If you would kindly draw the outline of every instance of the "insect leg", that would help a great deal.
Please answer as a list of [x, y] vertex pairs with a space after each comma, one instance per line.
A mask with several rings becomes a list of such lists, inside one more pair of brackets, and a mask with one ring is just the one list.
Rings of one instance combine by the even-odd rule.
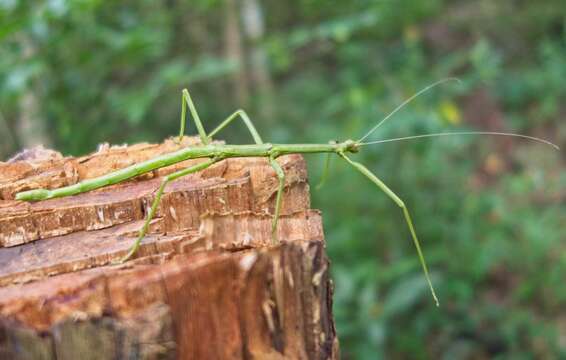
[[283, 170], [281, 166], [274, 157], [270, 157], [269, 161], [272, 167], [275, 171], [277, 175], [279, 182], [274, 212], [274, 215], [272, 223], [272, 240], [275, 244], [277, 240], [277, 227], [282, 203], [281, 203], [285, 182], [285, 175]]
[[316, 186], [315, 189], [317, 190], [321, 189], [324, 185], [328, 177], [330, 165], [331, 157], [332, 153], [327, 153], [326, 156], [323, 168], [323, 171], [319, 182]]
[[424, 257], [415, 231], [414, 226], [407, 208], [403, 201], [386, 185], [366, 167], [361, 163], [353, 161], [341, 152], [339, 155], [343, 158], [357, 170], [368, 178], [383, 191], [402, 209], [406, 222], [408, 226], [415, 246], [427, 281], [433, 297], [438, 307], [439, 303], [432, 284]]
[[216, 134], [224, 128], [239, 116], [243, 120], [245, 124], [252, 136], [256, 144], [264, 144], [260, 136], [252, 122], [249, 117], [244, 110], [241, 109], [236, 111], [225, 120], [217, 127], [213, 130], [212, 130], [208, 136], [209, 140]]
[[180, 126], [179, 141], [181, 141], [185, 131], [186, 119], [186, 108], [188, 104], [191, 115], [194, 120], [199, 136], [201, 140], [204, 145], [209, 144], [210, 138], [206, 133], [195, 106], [189, 93], [187, 89], [183, 89], [182, 94], [181, 122]]
[[181, 123], [180, 128], [179, 139], [179, 143], [184, 135], [186, 124], [186, 109], [187, 105], [191, 114], [195, 122], [199, 136], [203, 144], [208, 144], [214, 135], [215, 135], [239, 116], [244, 122], [251, 134], [256, 144], [264, 144], [259, 134], [246, 112], [242, 110], [237, 110], [225, 120], [208, 135], [207, 135], [190, 94], [187, 89], [183, 89], [182, 94]]
[[184, 176], [204, 169], [222, 159], [218, 158], [214, 158], [207, 161], [190, 167], [168, 175], [163, 178], [159, 187], [147, 216], [143, 226], [140, 230], [138, 237], [130, 248], [129, 252], [119, 261], [122, 262], [126, 261], [132, 257], [140, 247], [141, 242], [145, 236], [149, 228], [150, 223], [154, 216], [166, 186], [170, 182]]

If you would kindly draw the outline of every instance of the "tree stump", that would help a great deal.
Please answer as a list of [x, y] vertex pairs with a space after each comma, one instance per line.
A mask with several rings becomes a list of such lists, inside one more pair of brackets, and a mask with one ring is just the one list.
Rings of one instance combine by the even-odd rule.
[[[264, 158], [238, 158], [225, 160], [204, 171], [179, 179], [168, 186], [150, 230], [134, 260], [117, 266], [114, 262], [126, 253], [136, 236], [162, 176], [203, 160], [191, 160], [146, 174], [126, 182], [75, 196], [32, 203], [13, 201], [16, 192], [37, 188], [56, 188], [101, 175], [176, 149], [180, 146], [168, 139], [162, 144], [142, 144], [118, 147], [101, 146], [96, 153], [77, 158], [67, 157], [46, 149], [27, 150], [0, 166], [0, 359], [338, 359], [338, 344], [332, 316], [332, 287], [329, 279], [320, 212], [311, 209], [305, 162], [299, 154], [278, 158], [287, 175], [277, 245], [271, 243], [271, 222], [277, 185], [275, 173]], [[195, 138], [184, 138], [182, 146], [199, 146]]]

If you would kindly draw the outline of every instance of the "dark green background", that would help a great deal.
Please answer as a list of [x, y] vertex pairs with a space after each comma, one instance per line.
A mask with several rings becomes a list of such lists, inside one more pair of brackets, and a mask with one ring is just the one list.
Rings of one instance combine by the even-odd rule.
[[[0, 158], [6, 159], [19, 149], [40, 142], [74, 156], [95, 150], [97, 143], [156, 142], [178, 131], [181, 88], [189, 87], [209, 130], [238, 107], [246, 109], [267, 141], [286, 143], [355, 139], [415, 91], [444, 77], [456, 76], [463, 81], [438, 87], [409, 105], [373, 135], [374, 139], [456, 130], [512, 131], [546, 138], [566, 146], [566, 6], [563, 0], [527, 1], [512, 0], [460, 1], [437, 0], [277, 1], [240, 0], [140, 1], [55, 0], [36, 2], [5, 0], [0, 2]], [[566, 356], [566, 176], [564, 152], [527, 141], [487, 137], [441, 138], [391, 143], [364, 148], [357, 158], [373, 170], [405, 200], [412, 212], [442, 305], [434, 307], [400, 210], [367, 180], [337, 160], [333, 162], [331, 178], [322, 190], [313, 192], [313, 207], [322, 209], [336, 289], [334, 310], [344, 359], [479, 359], [557, 358]], [[247, 143], [251, 139], [240, 126], [232, 126], [219, 136], [232, 143]], [[311, 183], [317, 182], [323, 158], [315, 156], [309, 159]], [[254, 10], [263, 29], [250, 34]]]

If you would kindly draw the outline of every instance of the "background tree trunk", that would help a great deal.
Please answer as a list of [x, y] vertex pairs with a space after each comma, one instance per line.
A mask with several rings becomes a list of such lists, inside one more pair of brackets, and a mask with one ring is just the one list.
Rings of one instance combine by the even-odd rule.
[[256, 88], [256, 92], [262, 100], [258, 102], [259, 110], [263, 122], [268, 122], [274, 118], [273, 87], [268, 62], [268, 56], [261, 44], [265, 31], [264, 18], [261, 5], [257, 0], [242, 0], [241, 12], [243, 21], [243, 26], [250, 48], [250, 55], [249, 64], [251, 76], [254, 84]]
[[[19, 119], [16, 123], [16, 129], [18, 136], [19, 142], [23, 147], [28, 148], [41, 145], [47, 147], [51, 146], [51, 142], [46, 130], [45, 119], [40, 116], [40, 108], [36, 94], [37, 89], [35, 88], [33, 79], [31, 79], [26, 91], [19, 101]], [[22, 46], [22, 53], [23, 61], [29, 61], [35, 54], [35, 50], [31, 40], [28, 37], [21, 35], [20, 45]]]
[[241, 32], [239, 24], [238, 7], [235, 0], [225, 0], [225, 17], [226, 21], [225, 30], [225, 57], [230, 60], [235, 61], [238, 65], [238, 71], [234, 72], [231, 79], [234, 97], [239, 105], [239, 107], [246, 107], [249, 102], [249, 87], [248, 83], [244, 56], [242, 46]]

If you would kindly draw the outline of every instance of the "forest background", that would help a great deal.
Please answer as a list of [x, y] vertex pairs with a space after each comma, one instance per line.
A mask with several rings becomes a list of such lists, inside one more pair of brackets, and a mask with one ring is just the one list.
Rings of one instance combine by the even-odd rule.
[[[178, 132], [182, 88], [188, 87], [209, 130], [237, 108], [246, 109], [268, 142], [307, 143], [357, 138], [414, 92], [440, 79], [455, 76], [462, 81], [438, 87], [407, 106], [371, 137], [377, 139], [458, 130], [509, 131], [547, 138], [561, 146], [566, 145], [566, 9], [563, 0], [474, 0], [363, 0], [332, 2], [319, 0], [274, 1], [244, 0], [139, 0], [135, 1], [55, 0], [36, 2], [0, 0], [0, 158], [5, 160], [22, 148], [42, 144], [76, 156], [94, 151], [99, 143], [157, 142]], [[387, 197], [339, 161], [332, 162], [331, 177], [323, 189], [312, 192], [314, 207], [322, 209], [335, 287], [334, 311], [344, 359], [445, 359], [488, 358], [509, 359], [566, 357], [566, 158], [564, 152], [521, 140], [480, 136], [425, 139], [365, 147], [358, 158], [395, 190], [411, 209], [442, 305], [434, 307], [401, 213]], [[233, 126], [219, 136], [233, 144], [251, 142], [242, 126]], [[323, 160], [318, 156], [309, 158], [311, 186], [320, 178]]]

